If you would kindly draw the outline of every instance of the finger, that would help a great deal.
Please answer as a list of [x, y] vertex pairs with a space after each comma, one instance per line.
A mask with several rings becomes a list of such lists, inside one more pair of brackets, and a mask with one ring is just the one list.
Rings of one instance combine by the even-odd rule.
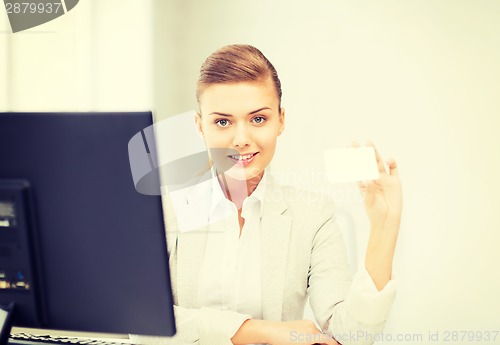
[[368, 185], [367, 181], [360, 181], [356, 182], [356, 183], [359, 189], [362, 193], [365, 193], [367, 189]]
[[387, 162], [389, 169], [389, 174], [392, 176], [399, 176], [399, 174], [397, 164], [395, 160], [391, 158]]
[[385, 168], [384, 163], [381, 156], [376, 148], [374, 144], [371, 140], [367, 141], [367, 146], [372, 146], [375, 152], [378, 169], [381, 174], [386, 172]]
[[360, 144], [356, 141], [352, 141], [351, 146], [351, 147], [355, 148], [360, 147]]

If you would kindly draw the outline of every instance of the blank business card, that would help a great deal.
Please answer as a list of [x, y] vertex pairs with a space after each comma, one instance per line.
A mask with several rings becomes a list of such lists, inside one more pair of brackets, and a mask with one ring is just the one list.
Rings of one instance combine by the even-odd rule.
[[363, 146], [365, 147], [351, 148], [337, 148], [325, 150], [324, 156], [327, 178], [330, 183], [341, 183], [370, 180], [375, 180], [379, 178], [379, 175], [374, 148], [370, 146]]

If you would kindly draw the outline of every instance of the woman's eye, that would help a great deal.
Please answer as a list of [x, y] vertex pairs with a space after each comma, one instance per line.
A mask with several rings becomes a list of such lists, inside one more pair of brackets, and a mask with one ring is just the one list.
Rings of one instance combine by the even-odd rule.
[[226, 127], [229, 123], [229, 121], [225, 119], [218, 119], [220, 120], [216, 120], [215, 123], [221, 127]]
[[258, 116], [254, 118], [253, 121], [258, 124], [264, 123], [266, 119], [265, 118], [261, 116]]

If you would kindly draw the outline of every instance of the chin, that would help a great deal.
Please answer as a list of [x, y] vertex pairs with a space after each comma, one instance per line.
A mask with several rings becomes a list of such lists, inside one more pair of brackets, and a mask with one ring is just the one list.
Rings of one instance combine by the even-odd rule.
[[226, 172], [226, 175], [236, 180], [249, 180], [255, 177], [261, 175], [264, 169], [253, 168], [247, 167], [249, 168], [239, 168], [233, 167]]

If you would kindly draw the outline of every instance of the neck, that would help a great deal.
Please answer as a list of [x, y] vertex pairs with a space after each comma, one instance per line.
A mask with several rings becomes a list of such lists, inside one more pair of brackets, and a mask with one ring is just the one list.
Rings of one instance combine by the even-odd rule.
[[252, 194], [255, 189], [256, 189], [264, 174], [264, 171], [258, 175], [248, 180], [241, 180], [235, 179], [229, 176], [225, 173], [218, 175], [218, 181], [224, 193], [225, 197], [231, 201], [236, 205], [238, 209], [241, 209], [243, 202], [245, 198]]

